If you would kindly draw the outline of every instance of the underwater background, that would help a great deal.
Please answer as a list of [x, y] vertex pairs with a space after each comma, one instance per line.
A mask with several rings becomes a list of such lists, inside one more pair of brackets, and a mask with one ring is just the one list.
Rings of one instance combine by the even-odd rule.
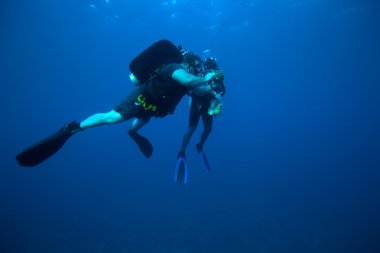
[[[375, 0], [219, 0], [209, 1], [171, 0], [128, 1], [118, 0], [5, 0], [0, 2], [0, 108], [1, 112], [0, 151], [0, 253], [129, 252], [191, 253], [196, 252], [293, 252], [380, 252], [380, 3]], [[15, 160], [16, 154], [28, 146], [54, 132], [70, 120], [82, 120], [93, 113], [110, 111], [134, 87], [129, 80], [128, 64], [139, 53], [158, 39], [168, 39], [198, 54], [216, 57], [220, 68], [225, 72], [227, 89], [221, 115], [215, 118], [213, 131], [204, 147], [213, 170], [208, 173], [195, 149], [203, 127], [201, 123], [188, 148], [189, 181], [188, 185], [176, 185], [173, 179], [177, 153], [188, 123], [189, 105], [185, 97], [173, 115], [159, 120], [154, 119], [140, 131], [151, 140], [154, 146], [153, 156], [147, 161], [127, 134], [131, 122], [87, 130], [76, 135], [54, 156], [33, 169], [20, 167]]]

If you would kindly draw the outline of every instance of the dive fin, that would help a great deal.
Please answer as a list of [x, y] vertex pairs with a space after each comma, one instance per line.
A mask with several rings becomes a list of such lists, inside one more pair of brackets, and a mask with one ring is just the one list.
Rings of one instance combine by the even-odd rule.
[[128, 133], [133, 140], [135, 141], [139, 148], [146, 158], [150, 158], [153, 152], [153, 147], [149, 140], [136, 132], [132, 130], [129, 130]]
[[211, 171], [211, 167], [208, 160], [206, 155], [203, 149], [203, 147], [199, 142], [197, 145], [196, 143], [196, 148], [198, 153], [201, 154], [202, 159], [206, 169], [208, 170], [206, 171]]
[[30, 147], [25, 150], [17, 155], [16, 158], [18, 162], [21, 166], [32, 167], [36, 166], [50, 157], [62, 148], [66, 141], [74, 134], [80, 130], [80, 124], [74, 121], [69, 123], [68, 123], [58, 131], [52, 135], [44, 139]]
[[204, 151], [202, 149], [201, 153], [202, 159], [207, 170], [207, 171], [211, 171], [211, 167]]
[[177, 161], [175, 170], [174, 181], [178, 184], [186, 184], [188, 180], [188, 169], [186, 161], [187, 160], [183, 157], [179, 157]]

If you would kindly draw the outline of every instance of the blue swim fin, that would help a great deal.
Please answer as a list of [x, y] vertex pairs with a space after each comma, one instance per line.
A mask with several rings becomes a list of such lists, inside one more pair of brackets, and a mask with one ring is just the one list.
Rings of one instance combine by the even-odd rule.
[[207, 171], [211, 171], [211, 167], [204, 151], [202, 149], [201, 153], [202, 159], [204, 163], [205, 167], [207, 170]]
[[178, 184], [186, 184], [188, 181], [188, 168], [186, 160], [184, 157], [180, 156], [181, 157], [178, 157], [175, 170], [174, 181]]

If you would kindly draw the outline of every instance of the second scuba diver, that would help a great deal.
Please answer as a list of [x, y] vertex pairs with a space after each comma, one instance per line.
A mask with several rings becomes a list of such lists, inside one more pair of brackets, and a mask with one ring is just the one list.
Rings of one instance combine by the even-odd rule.
[[188, 128], [183, 137], [181, 147], [177, 157], [177, 161], [175, 173], [175, 182], [182, 184], [187, 182], [188, 175], [186, 159], [186, 149], [192, 136], [196, 129], [200, 118], [202, 118], [204, 128], [200, 140], [196, 145], [197, 152], [201, 154], [207, 170], [211, 170], [208, 160], [203, 149], [203, 147], [208, 137], [212, 130], [214, 116], [220, 115], [222, 102], [221, 100], [225, 93], [224, 78], [223, 72], [219, 70], [215, 58], [208, 57], [204, 61], [198, 56], [192, 53], [188, 53], [183, 56], [186, 60], [188, 71], [199, 76], [204, 76], [210, 73], [216, 73], [215, 77], [210, 84], [212, 91], [206, 94], [202, 93], [195, 89], [190, 89], [189, 94], [191, 97], [191, 103]]

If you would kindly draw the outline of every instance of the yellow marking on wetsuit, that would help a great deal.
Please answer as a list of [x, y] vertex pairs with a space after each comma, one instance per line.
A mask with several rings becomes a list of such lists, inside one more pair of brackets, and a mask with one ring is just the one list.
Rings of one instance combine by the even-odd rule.
[[157, 106], [152, 104], [148, 104], [146, 101], [146, 98], [142, 95], [144, 94], [140, 94], [137, 99], [138, 103], [140, 103], [143, 107], [144, 109], [148, 111], [150, 110], [154, 112], [158, 111], [157, 110]]

